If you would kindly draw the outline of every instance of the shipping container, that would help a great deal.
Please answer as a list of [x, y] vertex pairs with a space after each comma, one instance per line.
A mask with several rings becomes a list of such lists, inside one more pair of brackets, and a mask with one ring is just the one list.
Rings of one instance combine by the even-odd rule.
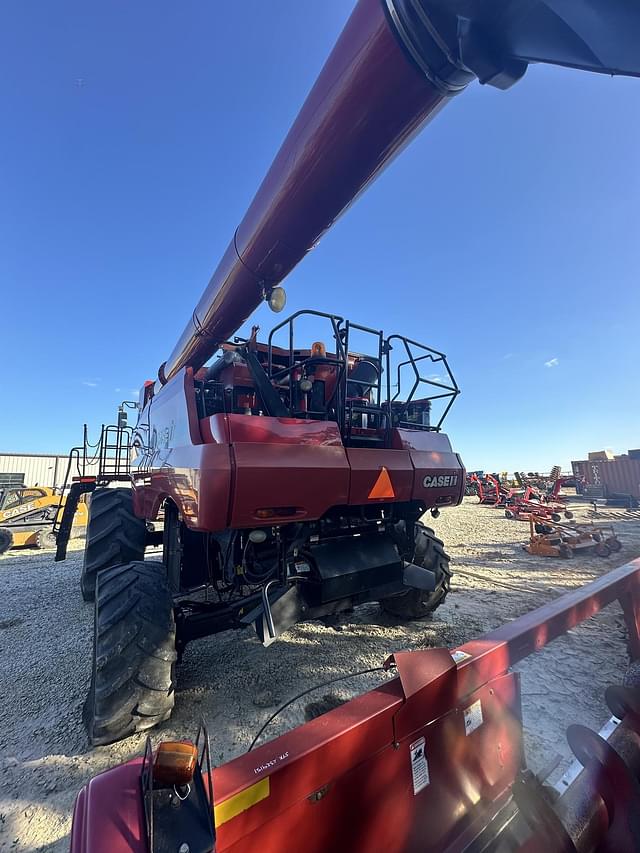
[[632, 495], [635, 499], [640, 499], [640, 459], [625, 455], [611, 460], [581, 460], [572, 462], [572, 469], [575, 475], [584, 479], [587, 484], [593, 486], [602, 486], [606, 497], [615, 494]]

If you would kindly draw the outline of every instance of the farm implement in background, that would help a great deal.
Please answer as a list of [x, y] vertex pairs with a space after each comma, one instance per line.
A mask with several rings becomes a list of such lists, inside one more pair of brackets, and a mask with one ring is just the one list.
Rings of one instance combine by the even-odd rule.
[[550, 522], [546, 517], [531, 515], [529, 519], [530, 529], [530, 542], [522, 547], [531, 555], [569, 558], [577, 554], [591, 551], [598, 556], [607, 557], [620, 551], [622, 547], [621, 543], [612, 525], [584, 525], [576, 526]]
[[479, 475], [474, 473], [468, 477], [468, 483], [475, 489], [472, 493], [477, 495], [480, 504], [498, 507], [505, 506], [512, 494], [512, 489], [504, 489], [497, 478], [489, 474]]

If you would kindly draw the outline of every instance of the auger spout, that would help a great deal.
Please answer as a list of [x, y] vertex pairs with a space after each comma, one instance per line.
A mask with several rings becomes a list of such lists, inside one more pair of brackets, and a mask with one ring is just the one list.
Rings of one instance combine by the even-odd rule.
[[473, 0], [359, 0], [353, 12], [168, 360], [160, 367], [159, 376], [163, 383], [185, 365], [198, 368], [244, 323], [273, 287], [280, 283], [382, 169], [443, 106], [474, 79], [505, 89], [521, 78], [530, 62], [544, 62], [610, 74], [640, 75], [640, 7], [631, 0], [495, 0], [492, 4]]

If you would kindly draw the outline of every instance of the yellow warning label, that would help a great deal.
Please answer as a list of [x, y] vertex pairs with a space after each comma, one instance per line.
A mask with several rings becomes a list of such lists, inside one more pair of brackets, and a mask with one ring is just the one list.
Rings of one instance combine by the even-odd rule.
[[234, 795], [228, 799], [214, 806], [214, 818], [215, 826], [218, 827], [269, 796], [270, 792], [270, 781], [268, 776], [253, 785]]

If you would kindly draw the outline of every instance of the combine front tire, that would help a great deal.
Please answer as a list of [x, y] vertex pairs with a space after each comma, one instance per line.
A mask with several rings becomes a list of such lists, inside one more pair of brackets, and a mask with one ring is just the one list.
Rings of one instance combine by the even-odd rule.
[[13, 545], [13, 536], [10, 530], [4, 528], [0, 528], [0, 554], [3, 554], [10, 549]]
[[449, 557], [444, 550], [444, 544], [435, 534], [433, 530], [418, 522], [415, 526], [415, 548], [411, 561], [432, 571], [436, 574], [436, 589], [430, 592], [416, 589], [409, 589], [405, 592], [382, 600], [380, 603], [384, 610], [390, 614], [405, 619], [419, 619], [434, 611], [444, 600], [450, 588], [450, 579], [452, 574], [449, 565]]
[[170, 716], [174, 703], [176, 650], [175, 645], [176, 633], [171, 594], [166, 579], [166, 569], [162, 563], [136, 561], [125, 565], [111, 567], [100, 572], [96, 587], [93, 660], [91, 682], [83, 714], [90, 742], [94, 745], [109, 744], [160, 723]]
[[146, 534], [146, 525], [144, 520], [137, 517], [133, 511], [133, 492], [127, 488], [107, 488], [94, 491], [91, 498], [86, 536], [83, 566], [81, 576], [81, 591], [85, 601], [94, 601], [96, 576], [97, 572], [111, 566], [124, 564], [144, 558]]

